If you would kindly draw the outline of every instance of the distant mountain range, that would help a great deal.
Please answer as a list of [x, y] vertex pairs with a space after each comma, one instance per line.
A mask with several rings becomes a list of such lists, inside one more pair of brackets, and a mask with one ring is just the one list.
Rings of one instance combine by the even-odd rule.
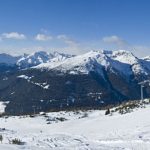
[[102, 51], [91, 51], [85, 54], [76, 56], [74, 55], [65, 54], [56, 52], [52, 53], [44, 52], [46, 51], [41, 51], [30, 54], [25, 54], [22, 56], [13, 56], [4, 53], [0, 54], [0, 63], [1, 63], [13, 66], [14, 65], [21, 69], [29, 68], [33, 67], [38, 69], [59, 70], [65, 73], [65, 72], [69, 72], [70, 74], [77, 73], [87, 74], [91, 71], [100, 71], [100, 67], [102, 70], [103, 66], [107, 71], [107, 68], [111, 68], [116, 70], [126, 75], [136, 74], [140, 73], [149, 74], [150, 66], [150, 56], [140, 59], [135, 56], [134, 56], [131, 52], [123, 50], [113, 51], [100, 50]]
[[[56, 52], [52, 53], [48, 53], [43, 51], [36, 52], [30, 55], [26, 54], [22, 56], [14, 57], [7, 54], [0, 54], [0, 97], [1, 101], [9, 101], [6, 108], [6, 113], [11, 114], [25, 114], [33, 112], [68, 109], [87, 108], [101, 108], [110, 105], [114, 105], [124, 101], [138, 99], [140, 98], [140, 87], [139, 82], [150, 79], [150, 56], [143, 58], [138, 58], [128, 51], [123, 50], [111, 51], [102, 50], [100, 51], [91, 51], [85, 54], [79, 55], [78, 56], [60, 53]], [[144, 90], [144, 97], [150, 97], [150, 87], [146, 83]]]

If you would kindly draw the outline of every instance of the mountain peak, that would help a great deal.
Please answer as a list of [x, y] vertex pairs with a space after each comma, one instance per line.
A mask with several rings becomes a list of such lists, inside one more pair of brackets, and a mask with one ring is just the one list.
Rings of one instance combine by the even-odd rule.
[[150, 56], [147, 56], [143, 58], [142, 59], [146, 61], [150, 61]]
[[134, 57], [134, 54], [132, 52], [124, 50], [116, 50], [118, 51], [113, 51], [112, 56], [112, 58], [119, 61], [123, 63], [132, 64], [133, 64], [137, 63], [138, 59], [135, 55]]
[[38, 51], [28, 55], [28, 54], [19, 57], [15, 57], [7, 54], [0, 54], [0, 63], [15, 64], [21, 68], [27, 68], [32, 67], [40, 69], [40, 68], [55, 69], [60, 69], [60, 71], [73, 71], [77, 73], [80, 72], [84, 73], [88, 73], [91, 71], [95, 70], [99, 70], [99, 72], [103, 66], [105, 69], [109, 68], [113, 68], [125, 74], [131, 74], [131, 72], [139, 73], [140, 72], [147, 73], [150, 69], [148, 61], [150, 61], [150, 57], [146, 57], [142, 59], [138, 59], [131, 51], [121, 50], [112, 51], [106, 50], [93, 50], [84, 54], [75, 56], [75, 55], [60, 53], [56, 51], [52, 53], [50, 53], [43, 51]]

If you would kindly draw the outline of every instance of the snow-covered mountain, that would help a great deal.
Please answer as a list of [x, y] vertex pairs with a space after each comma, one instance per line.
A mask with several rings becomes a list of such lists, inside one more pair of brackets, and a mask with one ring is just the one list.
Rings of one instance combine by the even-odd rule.
[[148, 61], [150, 61], [150, 56], [147, 56], [143, 58], [143, 60]]
[[[81, 55], [76, 56], [64, 54], [56, 52], [52, 53], [42, 52], [36, 52], [32, 54], [23, 56], [15, 61], [14, 68], [0, 64], [0, 99], [4, 101], [10, 101], [6, 108], [6, 114], [28, 114], [33, 112], [33, 107], [31, 106], [35, 106], [39, 109], [35, 111], [44, 111], [66, 109], [74, 108], [99, 107], [97, 108], [104, 107], [110, 105], [115, 105], [123, 101], [131, 100], [140, 99], [140, 86], [138, 83], [144, 80], [150, 80], [150, 61], [143, 59], [137, 58], [133, 53], [124, 50], [112, 51], [100, 50], [102, 51], [91, 51]], [[150, 88], [147, 83], [144, 88], [144, 97], [150, 97]]]
[[87, 74], [91, 71], [95, 71], [100, 73], [101, 75], [104, 67], [107, 71], [107, 69], [111, 69], [112, 71], [116, 71], [125, 75], [140, 74], [142, 74], [141, 73], [146, 75], [150, 74], [150, 69], [149, 65], [150, 63], [144, 59], [142, 60], [133, 55], [131, 52], [123, 50], [115, 51], [108, 51], [102, 50], [100, 51], [91, 51], [85, 54], [76, 56], [61, 60], [62, 61], [50, 61], [46, 63], [42, 63], [37, 66], [33, 67], [38, 69], [45, 68], [51, 70], [51, 69], [55, 70], [59, 70], [63, 72], [66, 72], [72, 74], [79, 74], [77, 73]]
[[18, 60], [17, 60], [16, 64], [22, 68], [26, 68], [34, 66], [45, 63], [51, 62], [62, 61], [68, 58], [72, 57], [72, 55], [64, 54], [56, 52], [52, 53], [50, 53], [43, 51], [38, 51], [40, 52], [36, 52], [29, 55], [25, 55], [21, 58]]
[[132, 53], [128, 51], [122, 50], [118, 51], [114, 51], [112, 55], [112, 57], [113, 59], [125, 64], [128, 64], [131, 70], [134, 74], [143, 74], [148, 75], [150, 72], [150, 68], [145, 65], [145, 63], [148, 63], [143, 60], [138, 58]]
[[73, 57], [75, 56], [73, 55], [65, 54], [56, 52], [50, 53], [43, 51], [37, 51], [39, 52], [35, 52], [31, 54], [26, 54], [19, 56], [14, 56], [4, 53], [0, 54], [0, 63], [3, 63], [9, 65], [16, 65], [22, 68], [27, 68], [38, 65], [43, 63], [52, 62], [57, 62], [62, 61], [68, 58]]
[[150, 58], [149, 56], [142, 59], [137, 58], [134, 54], [129, 51], [124, 50], [112, 51], [101, 50], [99, 51], [91, 51], [81, 55], [76, 56], [72, 55], [55, 52], [54, 53], [50, 53], [43, 51], [35, 52], [31, 54], [25, 54], [22, 56], [15, 57], [7, 54], [0, 54], [0, 63], [4, 63], [9, 65], [13, 65], [13, 64], [19, 67], [20, 68], [28, 68], [32, 67], [38, 69], [58, 70], [62, 72], [73, 74], [77, 74], [79, 73], [83, 74], [87, 74], [91, 71], [100, 72], [98, 73], [102, 74], [104, 68], [105, 70], [109, 69], [114, 72], [118, 72], [123, 74], [127, 76], [129, 76], [133, 74], [143, 74], [147, 75], [150, 74]]
[[70, 71], [71, 74], [78, 73], [88, 73], [88, 72], [96, 69], [97, 71], [101, 72], [101, 65], [96, 61], [100, 61], [102, 65], [103, 64], [107, 65], [109, 62], [107, 61], [107, 57], [102, 53], [100, 52], [96, 52], [92, 51], [83, 55], [79, 55], [74, 57], [71, 57], [62, 61], [50, 62], [39, 65], [33, 68], [38, 68], [38, 69], [42, 68], [53, 69], [60, 70], [65, 72]]

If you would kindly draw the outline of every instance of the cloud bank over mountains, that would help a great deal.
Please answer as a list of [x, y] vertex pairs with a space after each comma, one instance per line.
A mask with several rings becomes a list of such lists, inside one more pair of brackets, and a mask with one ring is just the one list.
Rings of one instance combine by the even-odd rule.
[[[48, 51], [50, 52], [55, 51], [63, 52], [73, 54], [81, 54], [91, 50], [109, 49], [112, 50], [125, 49], [131, 51], [136, 55], [139, 57], [143, 57], [150, 54], [149, 49], [150, 51], [150, 47], [145, 45], [139, 45], [131, 44], [126, 40], [121, 37], [116, 35], [112, 35], [101, 37], [100, 37], [94, 41], [93, 40], [89, 41], [82, 42], [73, 37], [66, 35], [68, 34], [63, 34], [53, 35], [49, 34], [47, 30], [42, 29], [41, 32], [38, 33], [32, 36], [29, 36], [23, 33], [15, 32], [9, 32], [1, 33], [0, 36], [0, 40], [2, 45], [5, 45], [5, 41], [7, 41], [7, 46], [0, 47], [0, 52], [17, 53], [15, 54], [26, 53], [31, 53], [35, 51], [43, 50]], [[8, 40], [11, 41], [11, 40], [15, 41], [15, 45], [14, 47], [10, 45], [9, 47], [9, 44]], [[21, 41], [25, 41], [25, 44], [17, 48], [17, 46]], [[32, 45], [28, 45], [29, 41], [34, 43]], [[53, 42], [54, 43], [56, 44], [54, 46]]]

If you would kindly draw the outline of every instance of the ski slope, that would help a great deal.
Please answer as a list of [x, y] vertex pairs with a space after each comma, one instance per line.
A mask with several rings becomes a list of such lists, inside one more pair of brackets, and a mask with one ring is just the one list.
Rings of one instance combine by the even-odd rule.
[[[149, 117], [150, 111], [150, 106], [148, 105], [144, 108], [138, 108], [133, 110], [135, 111], [123, 115], [116, 113], [106, 116], [104, 111], [96, 110], [84, 112], [56, 112], [48, 113], [47, 116], [37, 115], [36, 117], [22, 116], [21, 117], [15, 116], [17, 117], [0, 118], [0, 134], [3, 135], [3, 141], [0, 145], [0, 149], [5, 150], [53, 150], [149, 150], [150, 146], [150, 121]], [[22, 145], [15, 145], [8, 142], [15, 138], [21, 139], [20, 140], [25, 143]], [[63, 122], [58, 119], [62, 117], [67, 119]]]

